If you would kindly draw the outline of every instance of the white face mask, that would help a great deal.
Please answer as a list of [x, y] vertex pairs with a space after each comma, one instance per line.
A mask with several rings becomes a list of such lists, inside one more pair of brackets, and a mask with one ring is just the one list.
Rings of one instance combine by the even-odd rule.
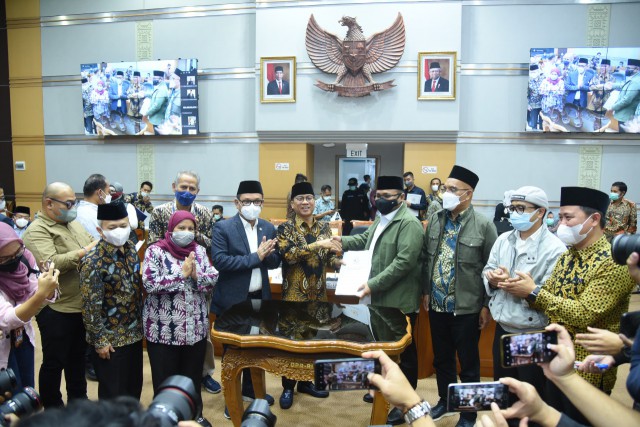
[[438, 192], [438, 191], [440, 187], [439, 185], [432, 185], [431, 188], [432, 192]]
[[242, 216], [248, 221], [252, 221], [256, 220], [259, 216], [261, 212], [261, 206], [256, 206], [252, 204], [248, 206], [242, 206], [241, 211]]
[[148, 197], [149, 195], [149, 193], [147, 192], [141, 192], [140, 194], [144, 199], [144, 197]]
[[27, 219], [23, 218], [20, 218], [16, 220], [15, 223], [19, 228], [23, 228], [26, 227], [29, 221]]
[[195, 233], [188, 231], [173, 231], [171, 237], [172, 241], [177, 245], [181, 247], [185, 247], [191, 243], [192, 243], [195, 237]]
[[583, 223], [572, 226], [568, 226], [564, 224], [560, 224], [557, 230], [557, 236], [561, 241], [567, 245], [572, 246], [577, 244], [583, 241], [591, 231], [593, 227], [585, 234], [579, 234], [585, 224], [591, 217], [590, 215]]
[[129, 237], [130, 233], [130, 228], [127, 224], [127, 228], [121, 228], [121, 227], [111, 230], [102, 230], [104, 236], [104, 240], [113, 245], [117, 247], [123, 246], [127, 241]]
[[6, 207], [6, 201], [4, 200], [0, 202], [0, 211], [4, 211]]
[[443, 208], [450, 211], [454, 210], [456, 207], [460, 205], [460, 196], [457, 196], [452, 193], [448, 192], [445, 192], [442, 197], [443, 203]]

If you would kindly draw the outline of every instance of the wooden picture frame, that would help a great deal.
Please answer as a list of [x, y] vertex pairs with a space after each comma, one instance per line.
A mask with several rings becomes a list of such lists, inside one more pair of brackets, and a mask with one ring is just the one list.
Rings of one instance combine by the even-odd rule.
[[[261, 103], [296, 103], [296, 59], [293, 55], [292, 57], [262, 57], [260, 60], [260, 99]], [[278, 76], [278, 72], [283, 73]]]
[[457, 52], [419, 52], [418, 57], [418, 67], [417, 86], [418, 100], [456, 100], [456, 82]]

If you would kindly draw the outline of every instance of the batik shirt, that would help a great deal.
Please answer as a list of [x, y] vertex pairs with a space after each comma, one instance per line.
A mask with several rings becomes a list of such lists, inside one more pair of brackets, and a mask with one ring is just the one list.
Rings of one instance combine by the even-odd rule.
[[[315, 207], [313, 213], [314, 216], [325, 212], [335, 210], [334, 202], [330, 199], [329, 201], [326, 201], [321, 197], [315, 201]], [[325, 215], [318, 221], [326, 222], [330, 222], [332, 215]]]
[[[151, 244], [156, 242], [161, 239], [164, 239], [167, 231], [169, 220], [176, 209], [176, 203], [175, 200], [161, 205], [153, 209], [149, 223], [149, 238], [148, 243]], [[210, 250], [211, 246], [212, 215], [209, 209], [194, 202], [191, 207], [191, 212], [197, 220], [197, 227], [195, 235], [196, 242], [208, 250]]]
[[534, 79], [530, 79], [528, 85], [528, 106], [532, 108], [541, 108], [542, 99], [542, 95], [540, 93], [540, 87], [545, 78], [540, 75]]
[[142, 309], [140, 263], [134, 245], [130, 242], [125, 243], [122, 251], [102, 239], [96, 246], [82, 261], [79, 266], [80, 276], [80, 290], [82, 298], [82, 314], [87, 336], [87, 342], [97, 348], [102, 348], [107, 346], [120, 347], [140, 341], [142, 337]]
[[464, 211], [453, 220], [449, 211], [445, 216], [446, 220], [442, 237], [435, 260], [432, 281], [432, 289], [431, 308], [437, 312], [455, 313], [455, 252], [463, 216], [468, 211]]
[[[598, 240], [587, 248], [579, 250], [572, 247], [560, 256], [550, 277], [542, 286], [533, 307], [544, 311], [549, 317], [550, 322], [564, 325], [574, 340], [576, 333], [588, 333], [587, 326], [604, 329], [618, 333], [620, 316], [628, 310], [630, 293], [635, 284], [628, 271], [627, 266], [616, 265], [611, 256], [611, 246], [604, 235]], [[617, 368], [612, 368], [601, 374], [589, 374], [577, 372], [595, 386], [607, 392], [614, 387]], [[590, 353], [580, 345], [575, 344], [576, 360], [581, 361]]]
[[631, 234], [635, 234], [637, 230], [637, 209], [635, 203], [626, 199], [624, 199], [618, 202], [612, 202], [607, 210], [606, 217], [605, 233], [610, 241], [615, 235], [624, 233]]
[[282, 300], [289, 301], [327, 301], [325, 274], [325, 267], [333, 264], [336, 258], [329, 250], [318, 248], [310, 248], [311, 244], [319, 240], [331, 238], [332, 234], [327, 223], [314, 220], [311, 226], [304, 222], [297, 214], [294, 219], [280, 225], [277, 232], [278, 245], [282, 258], [282, 274], [283, 278], [282, 293]]
[[211, 294], [218, 277], [218, 273], [209, 262], [205, 249], [201, 246], [196, 246], [196, 259], [197, 281], [183, 276], [182, 267], [184, 260], [178, 260], [160, 247], [154, 245], [149, 247], [145, 255], [143, 277], [143, 285], [148, 294], [144, 302], [143, 314], [144, 330], [145, 336], [148, 341], [167, 345], [192, 345], [206, 338], [209, 325], [208, 321], [209, 305], [206, 298]]

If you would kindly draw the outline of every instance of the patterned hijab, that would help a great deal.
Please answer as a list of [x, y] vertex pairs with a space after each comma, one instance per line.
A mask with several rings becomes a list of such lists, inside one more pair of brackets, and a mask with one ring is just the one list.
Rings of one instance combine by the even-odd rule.
[[168, 252], [174, 257], [179, 260], [184, 260], [191, 252], [195, 252], [197, 245], [195, 239], [188, 245], [184, 247], [179, 246], [173, 242], [171, 235], [175, 227], [181, 222], [186, 219], [190, 220], [197, 226], [196, 218], [188, 211], [177, 210], [171, 217], [168, 224], [168, 230], [165, 234], [164, 238], [155, 243], [157, 245], [164, 250]]
[[[0, 271], [0, 290], [4, 293], [12, 300], [16, 302], [24, 302], [29, 296], [31, 287], [30, 282], [34, 281], [37, 288], [37, 278], [35, 274], [29, 274], [29, 268], [21, 261], [16, 270], [12, 272], [4, 272]], [[23, 241], [18, 237], [12, 227], [4, 223], [0, 222], [0, 249], [2, 249], [11, 243], [16, 241], [23, 245]], [[23, 256], [31, 266], [35, 265], [35, 259], [31, 252], [25, 249]]]

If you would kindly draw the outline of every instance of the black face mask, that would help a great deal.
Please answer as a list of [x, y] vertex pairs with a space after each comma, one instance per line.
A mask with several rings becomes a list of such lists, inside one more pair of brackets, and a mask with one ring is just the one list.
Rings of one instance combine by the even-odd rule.
[[16, 271], [21, 261], [22, 256], [21, 258], [16, 258], [12, 260], [7, 263], [3, 264], [0, 265], [0, 272], [6, 272], [10, 273]]
[[395, 206], [399, 205], [397, 200], [387, 200], [383, 198], [378, 198], [375, 202], [376, 207], [381, 214], [385, 215], [393, 211], [395, 207]]

